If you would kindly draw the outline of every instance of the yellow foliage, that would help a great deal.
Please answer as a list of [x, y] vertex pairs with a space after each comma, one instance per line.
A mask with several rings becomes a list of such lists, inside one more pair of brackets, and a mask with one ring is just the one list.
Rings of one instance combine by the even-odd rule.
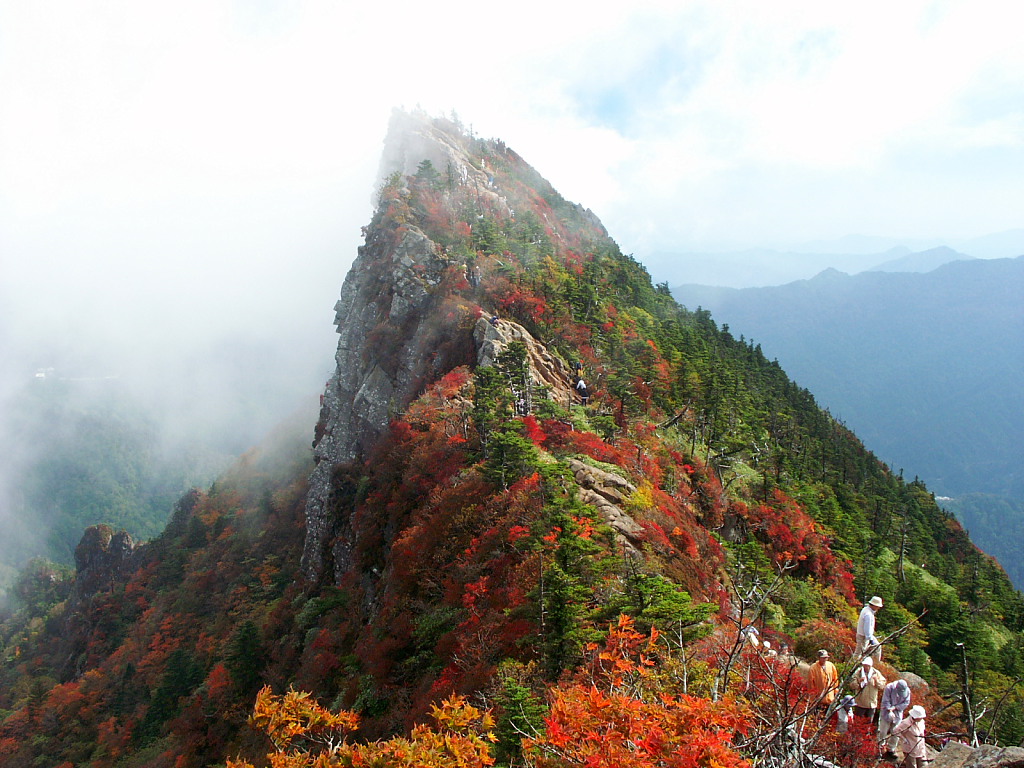
[[282, 696], [274, 696], [269, 686], [264, 686], [259, 693], [250, 720], [253, 725], [267, 733], [279, 753], [291, 748], [296, 741], [307, 741], [322, 744], [330, 750], [342, 744], [345, 733], [353, 731], [358, 727], [359, 721], [358, 715], [348, 710], [335, 714], [315, 702], [308, 692], [301, 692], [291, 689]]
[[[283, 696], [274, 696], [266, 686], [259, 693], [250, 722], [268, 734], [278, 751], [268, 756], [272, 768], [480, 768], [493, 765], [489, 744], [495, 740], [492, 730], [494, 723], [491, 714], [472, 706], [462, 697], [454, 695], [431, 709], [438, 728], [418, 725], [407, 738], [399, 737], [367, 744], [347, 744], [343, 735], [358, 727], [358, 715], [345, 711], [334, 714], [315, 703], [308, 693], [291, 690]], [[253, 768], [248, 762], [228, 760], [226, 768]], [[308, 748], [313, 744], [320, 744], [320, 749], [314, 753]]]
[[648, 513], [655, 505], [653, 493], [653, 485], [647, 480], [643, 480], [634, 492], [630, 494], [624, 503], [626, 511], [634, 515], [641, 513]]

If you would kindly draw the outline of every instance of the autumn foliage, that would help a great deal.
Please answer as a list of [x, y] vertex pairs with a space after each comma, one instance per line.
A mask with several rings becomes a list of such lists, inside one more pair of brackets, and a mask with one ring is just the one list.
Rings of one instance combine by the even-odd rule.
[[[591, 683], [569, 682], [550, 688], [550, 710], [543, 722], [543, 732], [523, 737], [522, 753], [533, 768], [565, 768], [582, 765], [597, 768], [681, 768], [747, 768], [748, 764], [731, 746], [732, 736], [746, 732], [751, 723], [736, 704], [665, 693], [641, 699], [626, 692], [627, 681], [646, 676], [655, 663], [643, 652], [655, 650], [657, 631], [645, 636], [635, 631], [630, 618], [622, 616], [603, 646], [592, 645]], [[250, 722], [269, 736], [276, 750], [267, 757], [275, 768], [306, 768], [334, 766], [418, 766], [422, 768], [474, 768], [492, 765], [493, 717], [456, 695], [430, 708], [434, 726], [416, 725], [408, 736], [359, 744], [349, 743], [346, 737], [358, 727], [358, 716], [346, 711], [334, 714], [311, 700], [308, 694], [292, 691], [277, 697], [266, 687], [259, 694]], [[248, 762], [228, 760], [228, 768], [252, 768]]]
[[[269, 737], [276, 750], [267, 756], [272, 768], [326, 768], [330, 766], [378, 766], [420, 768], [482, 768], [495, 763], [490, 754], [492, 720], [490, 715], [468, 704], [463, 697], [453, 696], [430, 710], [436, 727], [416, 726], [407, 738], [402, 737], [368, 743], [350, 743], [346, 737], [358, 727], [359, 717], [350, 711], [332, 712], [313, 701], [308, 693], [291, 690], [278, 697], [265, 687], [258, 695], [251, 722]], [[249, 761], [228, 759], [226, 768], [253, 768]]]
[[[419, 397], [393, 407], [390, 426], [360, 460], [332, 468], [323, 572], [307, 582], [301, 565], [310, 446], [273, 462], [249, 454], [213, 486], [183, 495], [163, 534], [138, 551], [122, 573], [90, 592], [55, 568], [29, 568], [18, 578], [18, 605], [0, 621], [0, 767], [66, 764], [94, 768], [198, 768], [234, 758], [279, 766], [490, 765], [745, 768], [747, 759], [783, 754], [786, 728], [806, 716], [808, 697], [799, 666], [737, 643], [741, 620], [806, 658], [823, 646], [835, 655], [851, 654], [853, 621], [864, 596], [884, 595], [880, 632], [917, 622], [885, 648], [885, 658], [945, 691], [957, 689], [961, 643], [970, 653], [971, 675], [989, 700], [1009, 703], [984, 725], [1007, 742], [1024, 739], [1024, 694], [1015, 686], [1024, 674], [1024, 600], [920, 483], [904, 483], [751, 343], [734, 337], [701, 310], [686, 310], [613, 242], [590, 212], [565, 200], [507, 146], [467, 135], [445, 118], [434, 122], [471, 161], [388, 179], [366, 237], [375, 254], [366, 276], [390, 307], [398, 245], [417, 230], [431, 239], [432, 273], [417, 263], [410, 278], [432, 301], [427, 338], [412, 375]], [[516, 322], [550, 353], [557, 392], [508, 373], [477, 366], [471, 328], [492, 313]], [[364, 362], [396, 377], [407, 331], [387, 317], [371, 330]], [[863, 759], [863, 746], [825, 731], [818, 741], [846, 765]], [[582, 404], [571, 371], [585, 377], [591, 396]], [[325, 421], [312, 434], [327, 439]]]

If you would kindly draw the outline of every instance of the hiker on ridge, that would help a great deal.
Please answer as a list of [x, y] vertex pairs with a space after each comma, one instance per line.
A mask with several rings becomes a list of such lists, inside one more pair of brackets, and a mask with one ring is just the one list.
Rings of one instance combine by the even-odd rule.
[[856, 634], [857, 645], [854, 656], [862, 656], [869, 655], [876, 661], [881, 661], [881, 643], [875, 635], [875, 613], [884, 606], [882, 599], [876, 595], [867, 602], [861, 611], [857, 625]]
[[873, 722], [877, 709], [879, 696], [886, 686], [886, 679], [874, 666], [871, 656], [865, 656], [862, 661], [861, 669], [856, 673], [853, 679], [853, 685], [855, 692], [856, 705], [854, 711], [856, 715], [868, 718]]
[[835, 666], [829, 659], [828, 650], [822, 649], [818, 651], [818, 661], [810, 667], [808, 674], [808, 689], [811, 705], [818, 708], [825, 709], [833, 702], [837, 694], [839, 686], [838, 672]]
[[580, 378], [575, 387], [576, 390], [581, 400], [582, 405], [586, 406], [588, 404], [589, 396], [589, 391], [583, 378]]

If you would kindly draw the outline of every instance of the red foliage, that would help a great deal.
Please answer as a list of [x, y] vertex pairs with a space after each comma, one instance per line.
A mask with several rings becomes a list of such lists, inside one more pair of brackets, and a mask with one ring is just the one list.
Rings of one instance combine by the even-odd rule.
[[875, 738], [875, 727], [865, 717], [854, 717], [846, 734], [835, 731], [836, 721], [834, 715], [815, 745], [815, 751], [827, 760], [837, 765], [847, 766], [851, 768], [865, 768], [878, 765], [879, 748]]
[[656, 545], [661, 548], [671, 550], [672, 546], [663, 528], [658, 524], [648, 520], [643, 520], [639, 522], [645, 532], [645, 539], [652, 544]]
[[522, 322], [535, 323], [550, 321], [551, 317], [550, 309], [543, 299], [518, 287], [511, 286], [506, 294], [497, 298], [497, 303], [502, 312]]
[[832, 552], [827, 539], [814, 519], [804, 511], [800, 505], [777, 489], [771, 504], [761, 504], [747, 511], [747, 517], [752, 529], [766, 546], [773, 559], [780, 564], [787, 562], [798, 563], [798, 569], [835, 588], [842, 594], [852, 600], [855, 596], [849, 564], [838, 560]]
[[[557, 454], [584, 454], [599, 461], [623, 467], [628, 466], [630, 460], [626, 452], [632, 445], [625, 441], [611, 445], [592, 432], [581, 432], [572, 429], [570, 425], [554, 420], [545, 420], [542, 425], [547, 437], [546, 447]], [[635, 448], [632, 453], [635, 458]]]
[[536, 418], [530, 414], [521, 418], [524, 427], [525, 435], [529, 439], [538, 447], [548, 438], [538, 423]]
[[655, 768], [697, 768], [704, 765], [722, 768], [745, 768], [748, 764], [731, 746], [732, 735], [746, 733], [750, 726], [750, 719], [731, 701], [716, 702], [684, 695], [662, 694], [657, 701], [638, 699], [625, 692], [633, 688], [631, 683], [646, 677], [656, 665], [653, 655], [658, 651], [656, 631], [649, 636], [636, 632], [631, 619], [622, 616], [611, 631], [602, 649], [593, 644], [588, 647], [591, 658], [590, 669], [580, 674], [589, 676], [591, 683], [579, 682], [553, 689], [551, 706], [543, 734], [524, 741], [524, 746], [539, 768], [559, 768], [582, 765], [598, 768]]
[[823, 619], [812, 619], [803, 623], [794, 633], [794, 650], [797, 654], [806, 658], [813, 658], [817, 650], [824, 648], [835, 658], [852, 658], [855, 645], [855, 636], [854, 629], [845, 621], [830, 621]]

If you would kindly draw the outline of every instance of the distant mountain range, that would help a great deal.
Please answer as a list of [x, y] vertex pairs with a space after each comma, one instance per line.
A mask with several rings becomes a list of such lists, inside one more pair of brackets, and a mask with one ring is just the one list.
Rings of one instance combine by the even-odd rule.
[[918, 252], [908, 252], [904, 255], [894, 258], [868, 270], [878, 272], [915, 272], [922, 273], [931, 271], [947, 263], [960, 260], [970, 260], [976, 257], [964, 254], [946, 246], [941, 246]]
[[[1012, 258], [1024, 254], [1024, 229], [1016, 229], [948, 244], [937, 241], [903, 241], [887, 238], [852, 235], [835, 240], [808, 242], [786, 250], [765, 248], [719, 251], [661, 252], [645, 255], [644, 260], [656, 275], [668, 276], [670, 285], [686, 282], [737, 288], [773, 286], [810, 278], [830, 267], [851, 275], [872, 270], [892, 272], [927, 272], [949, 261], [972, 259]], [[699, 275], [698, 279], [685, 279], [687, 275]]]
[[[950, 249], [937, 249], [881, 263], [875, 270], [851, 276], [830, 268], [812, 278], [774, 287], [739, 289], [682, 284], [672, 291], [686, 307], [708, 309], [718, 323], [760, 345], [766, 356], [776, 359], [793, 378], [860, 435], [870, 449], [896, 469], [925, 480], [934, 493], [944, 496], [984, 493], [1018, 501], [1024, 498], [1024, 477], [1020, 465], [1024, 427], [1024, 300], [1024, 258], [954, 260], [926, 273], [892, 271], [926, 266], [932, 260], [964, 256]], [[975, 525], [971, 532], [982, 542], [987, 534]], [[1016, 581], [1024, 584], [1024, 570]]]

